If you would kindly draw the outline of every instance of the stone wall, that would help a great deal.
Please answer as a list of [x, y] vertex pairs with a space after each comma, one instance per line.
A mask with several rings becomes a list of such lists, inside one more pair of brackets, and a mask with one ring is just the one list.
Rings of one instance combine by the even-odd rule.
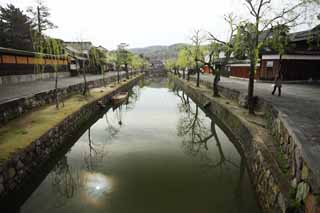
[[78, 111], [67, 117], [61, 122], [54, 127], [50, 129], [43, 135], [25, 148], [12, 155], [11, 159], [5, 162], [0, 165], [0, 202], [13, 193], [19, 190], [24, 185], [25, 181], [29, 179], [48, 161], [54, 156], [51, 155], [61, 149], [69, 143], [74, 141], [67, 140], [72, 135], [77, 133], [78, 129], [99, 112], [103, 110], [101, 106], [110, 104], [112, 96], [121, 91], [126, 91], [137, 83], [144, 76], [139, 74], [139, 76], [127, 82], [127, 83], [116, 89], [107, 95], [94, 102], [81, 107]]
[[258, 197], [259, 203], [264, 212], [288, 212], [292, 205], [289, 191], [291, 190], [285, 175], [282, 172], [276, 161], [273, 157], [274, 156], [273, 149], [270, 143], [270, 139], [258, 129], [241, 117], [239, 111], [232, 109], [206, 94], [201, 92], [186, 84], [181, 80], [174, 77], [176, 84], [184, 90], [194, 101], [200, 105], [206, 103], [210, 103], [210, 106], [206, 109], [220, 120], [222, 124], [222, 128], [226, 132], [231, 132], [234, 139], [233, 141], [246, 160], [250, 176]]
[[[320, 213], [320, 174], [319, 167], [316, 162], [309, 158], [308, 153], [303, 153], [301, 142], [288, 123], [286, 119], [278, 109], [269, 102], [261, 98], [257, 98], [257, 104], [256, 102], [257, 109], [263, 111], [268, 122], [267, 126], [269, 130], [276, 142], [275, 144], [279, 147], [283, 159], [286, 163], [284, 170], [288, 175], [291, 187], [290, 196], [294, 203], [295, 208], [302, 209], [308, 213]], [[219, 86], [219, 91], [223, 96], [236, 102], [241, 106], [246, 106], [246, 94], [241, 94], [239, 91]], [[206, 86], [211, 89], [213, 85], [209, 82], [201, 80], [201, 84]], [[191, 77], [191, 81], [197, 78]]]
[[[0, 76], [0, 86], [3, 85], [7, 85], [19, 83], [26, 82], [34, 81], [42, 79], [48, 79], [53, 78], [55, 77], [55, 73], [50, 72], [52, 73], [47, 72], [49, 73], [32, 74], [14, 75], [12, 75]], [[65, 72], [59, 72], [59, 77], [66, 77], [70, 76], [70, 72], [63, 71]]]
[[[14, 119], [35, 108], [50, 104], [55, 102], [55, 89], [38, 93], [31, 96], [21, 98], [7, 101], [8, 102], [1, 103], [0, 108], [0, 127], [4, 125], [11, 120]], [[83, 82], [78, 84], [72, 85], [67, 87], [58, 89], [59, 97], [61, 100], [69, 96], [83, 91], [84, 86]], [[115, 82], [117, 80], [117, 76], [112, 76], [105, 79], [105, 81], [102, 79], [92, 81], [88, 81], [88, 88], [100, 87], [111, 82]], [[122, 72], [121, 78], [126, 76]]]
[[265, 102], [266, 108], [265, 106], [266, 117], [268, 120], [268, 128], [271, 132], [280, 148], [285, 160], [287, 163], [287, 172], [289, 176], [292, 188], [292, 196], [295, 201], [297, 206], [303, 209], [308, 213], [320, 213], [320, 172], [317, 168], [319, 167], [313, 164], [320, 164], [320, 162], [313, 162], [313, 160], [309, 158], [308, 153], [304, 153], [302, 147], [300, 140], [292, 130], [283, 115], [271, 104]]

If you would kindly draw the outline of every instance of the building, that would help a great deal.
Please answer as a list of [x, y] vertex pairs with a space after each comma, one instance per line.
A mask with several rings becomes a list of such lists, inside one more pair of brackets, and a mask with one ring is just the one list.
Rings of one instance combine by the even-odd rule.
[[69, 57], [70, 65], [69, 63], [69, 68], [72, 76], [78, 75], [78, 74], [83, 72], [86, 66], [88, 66], [89, 62], [89, 52], [90, 50], [93, 46], [91, 42], [64, 42], [65, 49]]
[[[230, 76], [232, 77], [243, 78], [249, 78], [250, 62], [249, 60], [232, 60], [227, 66], [228, 71]], [[259, 79], [260, 73], [260, 63], [258, 62], [256, 66], [256, 68], [255, 79]]]
[[56, 71], [58, 71], [60, 76], [68, 76], [70, 75], [68, 67], [68, 57], [65, 55], [54, 55], [44, 54], [13, 49], [0, 47], [0, 85], [4, 85], [23, 82], [54, 77]]
[[164, 72], [165, 68], [164, 65], [164, 63], [160, 60], [152, 59], [154, 60], [150, 60], [150, 63], [153, 71], [158, 72]]
[[[320, 47], [319, 43], [320, 39], [320, 25], [310, 30], [298, 32], [289, 34], [289, 44], [286, 53], [281, 56], [275, 52], [269, 51], [265, 51], [261, 53], [261, 57], [256, 69], [255, 79], [260, 80], [274, 80], [279, 71], [282, 72], [283, 80], [288, 81], [311, 80], [320, 80]], [[230, 72], [230, 77], [248, 78], [250, 66], [248, 59], [243, 61], [233, 61], [227, 65]]]

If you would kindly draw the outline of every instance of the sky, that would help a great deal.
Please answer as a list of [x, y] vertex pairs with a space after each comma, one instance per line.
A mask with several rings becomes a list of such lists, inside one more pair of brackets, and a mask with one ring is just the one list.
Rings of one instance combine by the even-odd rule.
[[[228, 34], [228, 25], [226, 25], [223, 18], [226, 13], [235, 12], [241, 16], [246, 12], [246, 10], [241, 0], [92, 0], [88, 1], [80, 0], [44, 0], [45, 4], [50, 8], [51, 14], [51, 21], [59, 28], [46, 31], [48, 35], [68, 41], [91, 41], [96, 46], [101, 45], [108, 49], [115, 49], [119, 43], [124, 42], [129, 44], [131, 48], [142, 47], [154, 45], [170, 45], [175, 43], [190, 42], [190, 38], [195, 29], [200, 29], [204, 31], [209, 31], [221, 39], [225, 39]], [[35, 0], [0, 0], [0, 5], [11, 3], [25, 11], [28, 6], [35, 5]]]

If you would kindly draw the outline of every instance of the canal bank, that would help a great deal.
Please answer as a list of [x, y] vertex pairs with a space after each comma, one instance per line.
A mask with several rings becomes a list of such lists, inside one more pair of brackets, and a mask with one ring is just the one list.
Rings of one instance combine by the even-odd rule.
[[306, 196], [305, 193], [308, 193], [307, 189], [301, 191], [297, 190], [291, 185], [287, 163], [279, 149], [275, 144], [276, 140], [272, 137], [267, 128], [269, 122], [262, 116], [252, 116], [248, 115], [247, 110], [241, 107], [235, 100], [222, 98], [213, 98], [211, 89], [202, 86], [198, 88], [192, 83], [180, 79], [173, 75], [169, 75], [188, 95], [222, 121], [224, 127], [234, 134], [236, 140], [240, 144], [248, 165], [249, 172], [262, 209], [267, 212], [279, 212], [294, 211], [302, 208], [306, 208], [306, 212], [308, 212], [307, 208], [295, 200], [297, 197]]
[[96, 213], [108, 212], [112, 213], [133, 212], [183, 212], [187, 213], [202, 212], [237, 213], [260, 212], [244, 161], [237, 149], [215, 120], [198, 106], [181, 91], [173, 90], [165, 79], [154, 79], [150, 82], [145, 81], [144, 88], [140, 85], [133, 88], [133, 94], [128, 103], [115, 110], [110, 110], [83, 134], [56, 164], [39, 186], [32, 193], [22, 206], [14, 205], [22, 213], [49, 213], [72, 212], [85, 213], [89, 212]]
[[[311, 85], [283, 84], [281, 97], [271, 95], [272, 85], [270, 84], [256, 82], [254, 91], [257, 97], [257, 106], [260, 111], [264, 113], [267, 121], [267, 127], [276, 141], [276, 145], [280, 150], [287, 165], [284, 169], [288, 172], [290, 182], [293, 188], [292, 193], [295, 198], [297, 204], [305, 207], [307, 212], [320, 212], [320, 142], [320, 127], [319, 118], [320, 100], [319, 85]], [[247, 82], [222, 77], [219, 83], [219, 88], [222, 95], [231, 99], [243, 106], [246, 105], [247, 87]], [[201, 84], [211, 88], [214, 76], [212, 75], [201, 75]], [[195, 81], [195, 76], [190, 78]]]
[[[16, 84], [14, 85], [2, 86], [0, 92], [0, 127], [4, 125], [10, 121], [21, 116], [26, 113], [31, 111], [35, 109], [55, 102], [56, 93], [55, 88], [55, 83], [54, 79], [50, 80], [45, 80]], [[75, 77], [61, 78], [58, 81], [58, 91], [59, 99], [62, 100], [71, 96], [75, 94], [79, 94], [83, 91], [84, 85], [84, 81], [82, 76]], [[101, 87], [117, 81], [117, 72], [110, 72], [104, 75], [87, 75], [87, 85], [89, 89], [97, 87]], [[119, 73], [121, 79], [125, 78], [126, 76], [124, 72]]]
[[[106, 106], [111, 103], [112, 96], [122, 91], [126, 91], [132, 87], [143, 78], [143, 74], [140, 74], [128, 80], [124, 80], [119, 84], [114, 84], [105, 88], [97, 88], [90, 91], [90, 97], [86, 99], [76, 96], [65, 101], [65, 107], [61, 107], [60, 110], [52, 111], [55, 106], [49, 106], [39, 109], [44, 111], [43, 113], [52, 112], [48, 117], [41, 117], [38, 122], [32, 115], [26, 115], [20, 119], [28, 120], [28, 123], [22, 123], [27, 125], [23, 131], [12, 135], [5, 136], [9, 131], [2, 131], [1, 138], [6, 140], [1, 140], [2, 151], [1, 155], [2, 159], [0, 167], [0, 196], [2, 199], [21, 188], [28, 179], [41, 168], [41, 166], [49, 160], [52, 154], [56, 152], [68, 143], [68, 139], [71, 135], [76, 134], [77, 130]], [[40, 122], [43, 119], [49, 119], [54, 125], [48, 127], [44, 124]], [[18, 149], [12, 150], [11, 143], [18, 143], [20, 140], [23, 145], [17, 144]], [[12, 121], [19, 123], [19, 119]], [[35, 115], [41, 113], [34, 111]], [[33, 127], [36, 132], [31, 132]], [[11, 136], [13, 141], [9, 141]], [[10, 129], [17, 131], [18, 129]], [[6, 153], [2, 152], [6, 149]], [[11, 123], [8, 123], [5, 128]], [[14, 124], [12, 127], [16, 127]], [[28, 135], [30, 131], [30, 136]]]

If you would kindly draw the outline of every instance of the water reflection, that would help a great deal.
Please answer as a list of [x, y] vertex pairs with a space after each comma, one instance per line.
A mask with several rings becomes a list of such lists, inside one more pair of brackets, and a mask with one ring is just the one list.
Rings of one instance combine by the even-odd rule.
[[95, 208], [101, 208], [105, 206], [107, 202], [104, 202], [109, 195], [112, 191], [114, 182], [112, 178], [101, 173], [89, 172], [82, 172], [81, 177], [81, 179], [83, 183], [83, 189], [81, 190], [80, 199], [83, 202]]
[[[215, 117], [210, 118], [211, 123], [209, 126], [207, 123], [209, 119], [204, 117], [204, 113], [199, 114], [199, 106], [189, 102], [189, 97], [182, 91], [175, 89], [175, 94], [181, 99], [181, 103], [179, 105], [179, 111], [181, 115], [177, 126], [178, 136], [183, 137], [182, 145], [186, 153], [195, 156], [199, 156], [205, 165], [211, 167], [221, 167], [225, 164], [229, 164], [235, 167], [239, 168], [239, 166], [230, 159], [226, 158], [222, 148], [220, 140], [217, 133], [216, 128]], [[209, 152], [208, 143], [215, 141], [218, 151], [219, 158], [216, 160], [211, 157]]]
[[52, 171], [49, 176], [49, 179], [51, 179], [51, 182], [53, 193], [58, 195], [58, 199], [59, 198], [55, 204], [55, 207], [61, 207], [65, 205], [66, 205], [67, 201], [75, 196], [81, 184], [80, 180], [80, 176], [78, 171], [73, 169], [68, 165], [68, 161], [67, 156], [64, 156], [56, 165]]
[[24, 205], [21, 212], [137, 212], [257, 212], [258, 210], [245, 168], [245, 165], [236, 149], [219, 127], [216, 121], [207, 116], [184, 92], [175, 88], [171, 92], [165, 85], [166, 81], [160, 80], [149, 84], [149, 87], [135, 87], [129, 95], [129, 101], [121, 106], [111, 109], [99, 120], [86, 131], [72, 148], [55, 166], [48, 176]]
[[[215, 121], [216, 117], [210, 116], [211, 123], [209, 128], [203, 113], [199, 113], [199, 106], [190, 101], [185, 92], [174, 86], [172, 90], [179, 98], [181, 102], [178, 105], [179, 111], [181, 116], [178, 123], [177, 128], [178, 136], [182, 137], [182, 146], [186, 154], [190, 155], [194, 157], [199, 157], [202, 163], [202, 165], [208, 172], [208, 169], [218, 169], [221, 171], [228, 169], [228, 165], [239, 170], [239, 177], [233, 196], [234, 202], [239, 207], [238, 212], [242, 212], [241, 208], [243, 203], [244, 195], [243, 193], [245, 169], [245, 163], [242, 157], [239, 164], [236, 160], [228, 159], [223, 150], [222, 144], [216, 129], [219, 128]], [[209, 151], [208, 143], [215, 142], [217, 150], [218, 150], [217, 155], [212, 155]]]

